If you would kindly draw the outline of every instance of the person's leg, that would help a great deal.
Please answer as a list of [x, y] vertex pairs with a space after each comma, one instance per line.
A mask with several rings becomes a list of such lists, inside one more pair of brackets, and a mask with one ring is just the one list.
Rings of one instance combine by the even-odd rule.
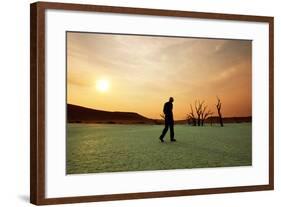
[[161, 135], [160, 135], [159, 139], [163, 142], [163, 139], [167, 132], [169, 127], [168, 123], [165, 119], [165, 126], [163, 130]]
[[174, 142], [175, 141], [177, 140], [175, 139], [174, 138], [174, 122], [172, 119], [169, 123], [170, 133], [170, 140]]
[[174, 125], [172, 121], [170, 124], [170, 139], [173, 140], [174, 140]]

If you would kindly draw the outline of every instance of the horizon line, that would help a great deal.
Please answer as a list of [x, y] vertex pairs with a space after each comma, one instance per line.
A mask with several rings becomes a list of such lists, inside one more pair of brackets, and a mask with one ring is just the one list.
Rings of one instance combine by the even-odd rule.
[[[143, 115], [141, 113], [129, 111], [109, 111], [101, 109], [92, 108], [85, 106], [83, 106], [71, 103], [67, 103], [66, 105], [72, 105], [85, 108], [93, 110], [95, 110], [107, 112], [114, 112], [129, 113], [135, 113], [144, 117], [148, 119], [155, 120], [163, 120], [160, 118], [150, 118]], [[225, 116], [222, 118], [237, 118], [252, 117], [252, 115], [247, 115], [249, 116]], [[179, 121], [188, 120], [186, 119], [178, 119], [176, 120], [176, 118], [174, 121]], [[207, 118], [214, 117], [220, 117], [218, 116], [210, 116]]]

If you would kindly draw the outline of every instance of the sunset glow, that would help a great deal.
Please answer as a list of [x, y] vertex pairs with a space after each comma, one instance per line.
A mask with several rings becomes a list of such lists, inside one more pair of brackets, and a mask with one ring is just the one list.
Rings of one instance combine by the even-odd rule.
[[96, 85], [96, 89], [100, 92], [107, 92], [109, 88], [109, 84], [108, 80], [104, 79], [101, 79], [97, 81]]
[[173, 109], [175, 119], [185, 119], [190, 107], [196, 100], [204, 100], [215, 116], [217, 96], [221, 99], [223, 115], [228, 117], [233, 116], [251, 116], [252, 112], [252, 40], [235, 40], [173, 37], [126, 35], [98, 34], [92, 33], [67, 32], [67, 103], [101, 110], [114, 111], [135, 112], [149, 118], [160, 119], [164, 103], [172, 96], [175, 100]]

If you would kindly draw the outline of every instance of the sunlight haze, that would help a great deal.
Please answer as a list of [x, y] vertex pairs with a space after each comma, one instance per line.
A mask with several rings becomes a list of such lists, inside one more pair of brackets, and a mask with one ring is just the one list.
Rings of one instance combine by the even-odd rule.
[[216, 116], [216, 96], [220, 97], [222, 104], [222, 112], [224, 117], [237, 116], [251, 116], [252, 104], [251, 82], [252, 70], [252, 42], [248, 40], [234, 40], [191, 38], [149, 36], [127, 35], [97, 34], [91, 33], [67, 32], [67, 102], [73, 104], [100, 110], [113, 111], [135, 112], [150, 118], [160, 119], [164, 103], [172, 96], [174, 100], [174, 116], [176, 120], [185, 119], [191, 105], [197, 99], [204, 100]]

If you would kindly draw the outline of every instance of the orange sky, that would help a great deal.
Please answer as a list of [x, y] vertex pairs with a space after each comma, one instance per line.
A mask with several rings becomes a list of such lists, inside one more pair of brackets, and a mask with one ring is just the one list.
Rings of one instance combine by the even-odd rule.
[[[190, 38], [160, 37], [151, 36], [121, 35], [67, 32], [67, 103], [108, 111], [125, 111], [136, 112], [149, 118], [159, 118], [164, 104], [170, 96], [174, 96], [174, 119], [184, 119], [189, 110], [189, 105], [197, 99], [204, 100], [216, 116], [216, 96], [220, 97], [222, 104], [222, 110], [223, 116], [250, 116], [252, 108], [251, 95], [251, 52], [252, 42], [245, 40], [233, 40]], [[105, 80], [108, 84], [108, 89], [104, 91], [97, 90], [96, 83], [101, 80]]]

